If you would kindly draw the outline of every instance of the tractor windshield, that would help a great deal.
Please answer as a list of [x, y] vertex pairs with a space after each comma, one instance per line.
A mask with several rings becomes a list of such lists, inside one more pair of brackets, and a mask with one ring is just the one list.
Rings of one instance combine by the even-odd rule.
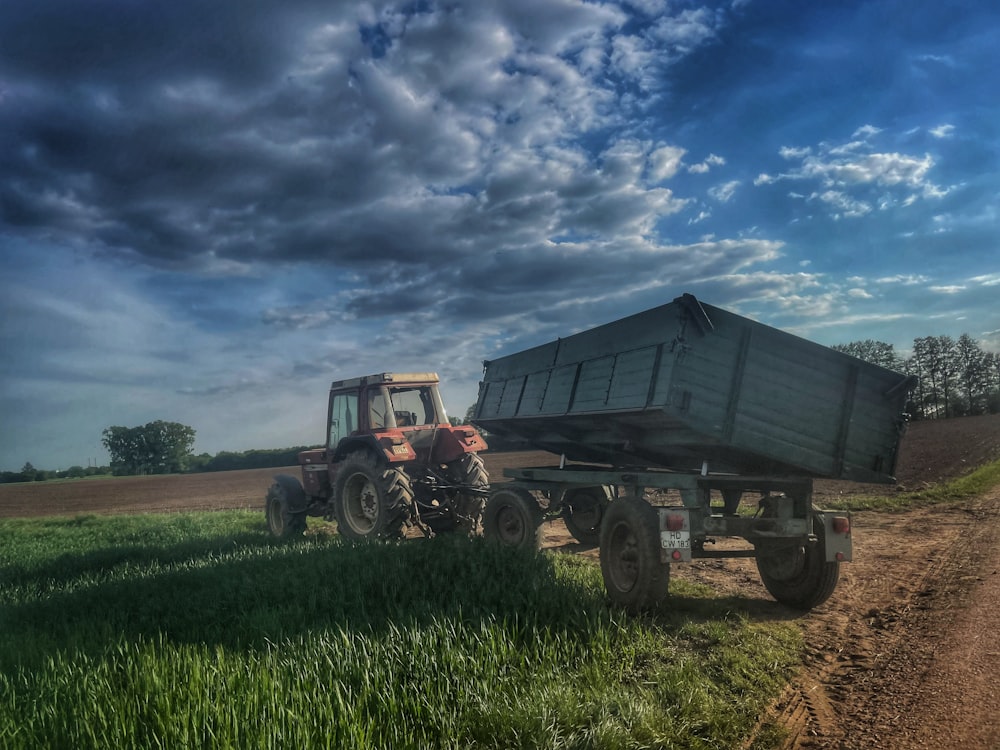
[[[446, 420], [437, 390], [433, 385], [415, 386], [383, 387], [380, 393], [372, 393], [370, 403], [373, 427], [394, 427], [403, 428], [438, 424]], [[388, 401], [389, 408], [385, 408]]]

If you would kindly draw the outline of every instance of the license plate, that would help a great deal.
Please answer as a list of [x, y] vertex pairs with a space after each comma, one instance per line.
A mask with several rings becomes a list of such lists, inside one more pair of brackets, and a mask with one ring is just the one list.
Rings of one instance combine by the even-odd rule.
[[394, 455], [404, 455], [408, 454], [408, 447], [405, 445], [393, 445], [392, 448]]
[[663, 548], [668, 549], [690, 549], [690, 532], [687, 530], [679, 531], [661, 531], [661, 543]]

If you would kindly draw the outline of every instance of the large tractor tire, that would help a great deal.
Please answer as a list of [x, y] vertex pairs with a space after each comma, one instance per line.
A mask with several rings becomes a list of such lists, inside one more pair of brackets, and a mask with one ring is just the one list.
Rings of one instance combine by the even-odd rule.
[[781, 603], [797, 609], [808, 610], [825, 602], [835, 590], [839, 577], [839, 561], [826, 561], [825, 531], [822, 521], [814, 516], [814, 532], [818, 541], [799, 544], [781, 544], [777, 542], [763, 542], [757, 545], [756, 563], [762, 582], [770, 594]]
[[574, 489], [566, 492], [562, 501], [562, 516], [568, 531], [578, 541], [584, 544], [598, 544], [602, 520], [606, 512], [612, 496], [608, 488], [601, 486]]
[[404, 524], [408, 518], [413, 498], [413, 492], [409, 476], [401, 469], [386, 465], [370, 454], [363, 452], [357, 452], [347, 456], [339, 468], [335, 485], [335, 512], [340, 534], [348, 538], [362, 540], [377, 538], [395, 539], [402, 537]]
[[[477, 453], [468, 453], [447, 465], [446, 473], [449, 479], [456, 484], [483, 489], [489, 487], [489, 478], [482, 458]], [[454, 501], [455, 505], [453, 514], [456, 528], [464, 531], [471, 536], [479, 534], [482, 529], [482, 521], [486, 499], [483, 495], [475, 494], [457, 493]]]
[[609, 506], [602, 522], [600, 533], [600, 558], [602, 574], [607, 592], [613, 603], [635, 613], [656, 607], [668, 594], [670, 564], [662, 562], [658, 515], [655, 509], [643, 500], [635, 497], [625, 497], [614, 501]]
[[541, 543], [543, 514], [535, 498], [526, 490], [515, 488], [501, 488], [491, 494], [485, 505], [483, 516], [483, 524], [484, 536], [505, 545], [522, 548], [538, 549]]
[[268, 529], [273, 536], [280, 539], [301, 536], [306, 529], [305, 500], [304, 491], [294, 478], [288, 477], [283, 480], [277, 479], [268, 490], [265, 501], [265, 513]]

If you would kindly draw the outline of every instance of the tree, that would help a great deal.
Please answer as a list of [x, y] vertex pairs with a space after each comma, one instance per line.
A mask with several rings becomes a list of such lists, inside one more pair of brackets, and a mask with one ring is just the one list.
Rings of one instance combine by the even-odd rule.
[[963, 333], [958, 340], [955, 350], [958, 376], [965, 395], [965, 401], [966, 413], [970, 415], [982, 413], [988, 396], [990, 373], [988, 361], [986, 355], [975, 340], [968, 333]]
[[38, 471], [30, 462], [26, 462], [22, 468], [20, 473], [23, 481], [26, 482], [32, 482], [36, 480], [38, 475]]
[[869, 339], [861, 341], [854, 341], [847, 344], [838, 344], [830, 348], [850, 355], [862, 360], [888, 369], [899, 370], [903, 367], [903, 359], [895, 353], [893, 345], [879, 341]]
[[957, 368], [956, 345], [955, 340], [948, 336], [931, 336], [914, 339], [913, 356], [908, 364], [912, 371], [920, 378], [919, 405], [922, 415], [929, 417], [948, 417], [952, 415], [952, 395], [955, 385], [955, 376]]
[[102, 432], [102, 441], [111, 456], [111, 469], [116, 474], [156, 474], [180, 472], [185, 469], [195, 438], [195, 429], [182, 424], [158, 420], [142, 426], [134, 427], [110, 426]]

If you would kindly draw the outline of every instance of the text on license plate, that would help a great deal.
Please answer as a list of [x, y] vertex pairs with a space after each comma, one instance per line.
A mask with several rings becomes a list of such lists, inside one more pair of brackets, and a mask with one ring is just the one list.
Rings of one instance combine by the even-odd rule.
[[408, 454], [408, 446], [404, 445], [393, 445], [392, 448], [394, 454], [398, 455], [402, 454], [403, 455]]
[[690, 532], [686, 530], [679, 531], [661, 531], [661, 543], [663, 548], [668, 549], [686, 549], [690, 548]]

